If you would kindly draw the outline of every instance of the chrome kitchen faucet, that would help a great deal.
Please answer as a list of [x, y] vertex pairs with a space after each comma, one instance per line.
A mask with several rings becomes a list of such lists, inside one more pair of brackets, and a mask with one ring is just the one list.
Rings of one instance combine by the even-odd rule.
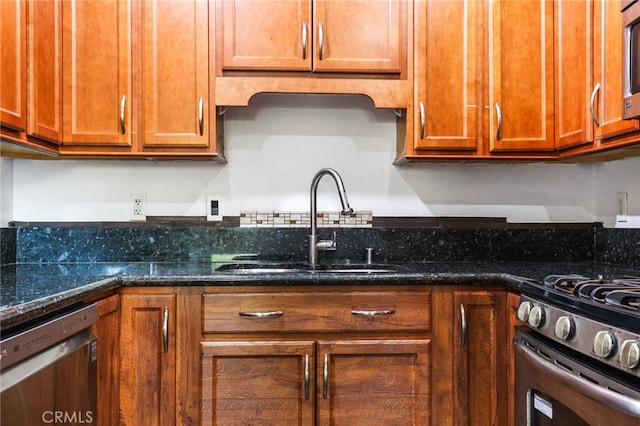
[[349, 205], [346, 193], [342, 179], [338, 172], [331, 168], [323, 168], [317, 172], [312, 181], [310, 189], [310, 223], [309, 248], [309, 253], [308, 260], [311, 265], [316, 265], [318, 262], [318, 251], [331, 251], [336, 250], [336, 231], [333, 232], [333, 238], [330, 240], [319, 240], [317, 233], [317, 189], [319, 182], [323, 176], [330, 175], [336, 183], [339, 197], [342, 205], [342, 210], [341, 214], [346, 216], [352, 214], [353, 210]]

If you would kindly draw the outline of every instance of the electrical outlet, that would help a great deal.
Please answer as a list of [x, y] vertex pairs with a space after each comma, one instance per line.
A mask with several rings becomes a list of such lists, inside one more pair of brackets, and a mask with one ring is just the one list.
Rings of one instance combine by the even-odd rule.
[[626, 217], [628, 213], [628, 196], [627, 192], [618, 192], [617, 195], [617, 216], [619, 216]]
[[223, 221], [222, 208], [222, 195], [208, 195], [206, 199], [206, 215], [207, 221]]
[[145, 221], [147, 213], [146, 209], [147, 205], [147, 198], [146, 194], [131, 194], [131, 211], [130, 220], [138, 220]]

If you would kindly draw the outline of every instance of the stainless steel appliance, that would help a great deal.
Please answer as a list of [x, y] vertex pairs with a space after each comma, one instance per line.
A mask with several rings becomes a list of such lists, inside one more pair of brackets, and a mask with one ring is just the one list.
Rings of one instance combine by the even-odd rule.
[[96, 386], [97, 340], [90, 328], [97, 319], [97, 309], [95, 305], [89, 305], [61, 315], [36, 325], [30, 324], [26, 330], [5, 336], [4, 331], [0, 345], [0, 425], [71, 424], [95, 424], [97, 420], [96, 403], [97, 403]]
[[622, 0], [621, 5], [622, 9], [623, 43], [623, 53], [622, 74], [623, 81], [623, 104], [622, 115], [624, 119], [640, 118], [640, 0]]
[[523, 285], [517, 316], [522, 323], [514, 339], [516, 368], [515, 423], [519, 425], [640, 425], [640, 278], [592, 278], [579, 275], [550, 275], [541, 282], [528, 282]]

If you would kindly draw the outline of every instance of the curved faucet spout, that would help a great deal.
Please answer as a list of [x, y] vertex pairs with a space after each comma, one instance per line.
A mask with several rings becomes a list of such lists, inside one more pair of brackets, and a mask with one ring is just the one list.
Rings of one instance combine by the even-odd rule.
[[317, 264], [318, 260], [318, 250], [335, 250], [336, 241], [335, 240], [335, 232], [333, 240], [323, 241], [318, 241], [317, 230], [317, 188], [320, 181], [323, 176], [328, 175], [332, 177], [335, 181], [342, 206], [342, 210], [341, 214], [346, 215], [352, 214], [353, 210], [350, 206], [347, 197], [342, 178], [337, 171], [331, 168], [323, 168], [317, 172], [312, 181], [310, 189], [310, 217], [309, 254], [309, 263], [313, 265]]

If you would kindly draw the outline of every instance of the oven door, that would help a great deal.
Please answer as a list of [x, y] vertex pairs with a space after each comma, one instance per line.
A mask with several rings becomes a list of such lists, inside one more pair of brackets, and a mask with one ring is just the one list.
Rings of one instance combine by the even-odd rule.
[[97, 401], [96, 389], [97, 339], [90, 329], [86, 329], [68, 339], [4, 370], [0, 376], [0, 424], [5, 425], [75, 424], [92, 424], [97, 421], [96, 405]]
[[567, 426], [597, 425], [636, 426], [640, 424], [640, 392], [633, 378], [626, 378], [611, 371], [599, 371], [595, 365], [577, 355], [569, 355], [566, 349], [562, 349], [523, 330], [519, 330], [514, 338], [516, 371], [515, 398], [515, 424], [531, 426], [543, 425], [547, 426], [556, 425]]

